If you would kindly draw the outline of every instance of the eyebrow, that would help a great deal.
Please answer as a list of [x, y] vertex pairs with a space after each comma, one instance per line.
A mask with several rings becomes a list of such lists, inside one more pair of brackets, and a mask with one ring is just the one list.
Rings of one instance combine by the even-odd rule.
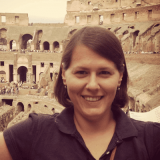
[[[78, 66], [72, 69], [75, 70], [80, 69], [89, 70], [87, 67]], [[98, 70], [114, 70], [112, 68], [106, 67], [101, 67], [103, 68], [98, 68]]]

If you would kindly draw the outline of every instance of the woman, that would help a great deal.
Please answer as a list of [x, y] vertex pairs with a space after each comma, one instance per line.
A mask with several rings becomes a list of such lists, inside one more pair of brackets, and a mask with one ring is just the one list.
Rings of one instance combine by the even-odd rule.
[[104, 28], [96, 27], [84, 27], [76, 32], [72, 37], [66, 47], [63, 54], [61, 66], [55, 89], [55, 95], [60, 104], [66, 107], [59, 115], [55, 114], [51, 116], [49, 115], [44, 115], [30, 114], [30, 117], [25, 121], [10, 128], [4, 132], [0, 139], [0, 159], [7, 160], [15, 160], [19, 159], [34, 160], [61, 160], [65, 159], [74, 160], [107, 160], [111, 159], [120, 160], [158, 160], [160, 156], [160, 140], [159, 136], [160, 132], [160, 124], [154, 123], [146, 123], [134, 120], [128, 118], [120, 108], [123, 108], [128, 103], [127, 88], [128, 75], [124, 55], [120, 43], [114, 34]]

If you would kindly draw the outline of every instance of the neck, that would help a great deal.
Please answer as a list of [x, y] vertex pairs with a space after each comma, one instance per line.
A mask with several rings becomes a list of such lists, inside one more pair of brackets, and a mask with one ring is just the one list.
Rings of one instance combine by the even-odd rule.
[[80, 133], [84, 132], [82, 133], [90, 135], [92, 134], [92, 135], [94, 134], [106, 132], [106, 131], [111, 130], [114, 128], [115, 130], [115, 127], [116, 123], [113, 117], [113, 114], [111, 110], [110, 111], [110, 112], [106, 114], [108, 115], [101, 116], [100, 118], [97, 118], [91, 119], [76, 115], [75, 113], [74, 116], [74, 121], [77, 129]]

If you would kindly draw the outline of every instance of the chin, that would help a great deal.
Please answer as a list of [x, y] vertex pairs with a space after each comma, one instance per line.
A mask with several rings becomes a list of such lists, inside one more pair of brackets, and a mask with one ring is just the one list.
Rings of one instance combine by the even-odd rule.
[[84, 114], [87, 119], [93, 119], [91, 120], [95, 119], [95, 120], [103, 117], [104, 113], [104, 111], [101, 111], [100, 108], [93, 108], [91, 109], [87, 109]]

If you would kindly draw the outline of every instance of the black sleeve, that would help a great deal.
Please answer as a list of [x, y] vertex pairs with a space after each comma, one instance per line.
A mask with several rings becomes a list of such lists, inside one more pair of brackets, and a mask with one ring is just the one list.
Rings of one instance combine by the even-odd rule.
[[18, 160], [22, 159], [25, 160], [29, 159], [29, 156], [32, 148], [32, 144], [37, 132], [38, 120], [38, 115], [34, 113], [35, 114], [30, 114], [28, 119], [21, 122], [11, 127], [4, 131], [3, 135], [9, 151], [11, 155], [13, 160]]
[[153, 149], [154, 153], [154, 157], [153, 160], [160, 160], [160, 123], [154, 123], [153, 126], [153, 145], [154, 151]]

